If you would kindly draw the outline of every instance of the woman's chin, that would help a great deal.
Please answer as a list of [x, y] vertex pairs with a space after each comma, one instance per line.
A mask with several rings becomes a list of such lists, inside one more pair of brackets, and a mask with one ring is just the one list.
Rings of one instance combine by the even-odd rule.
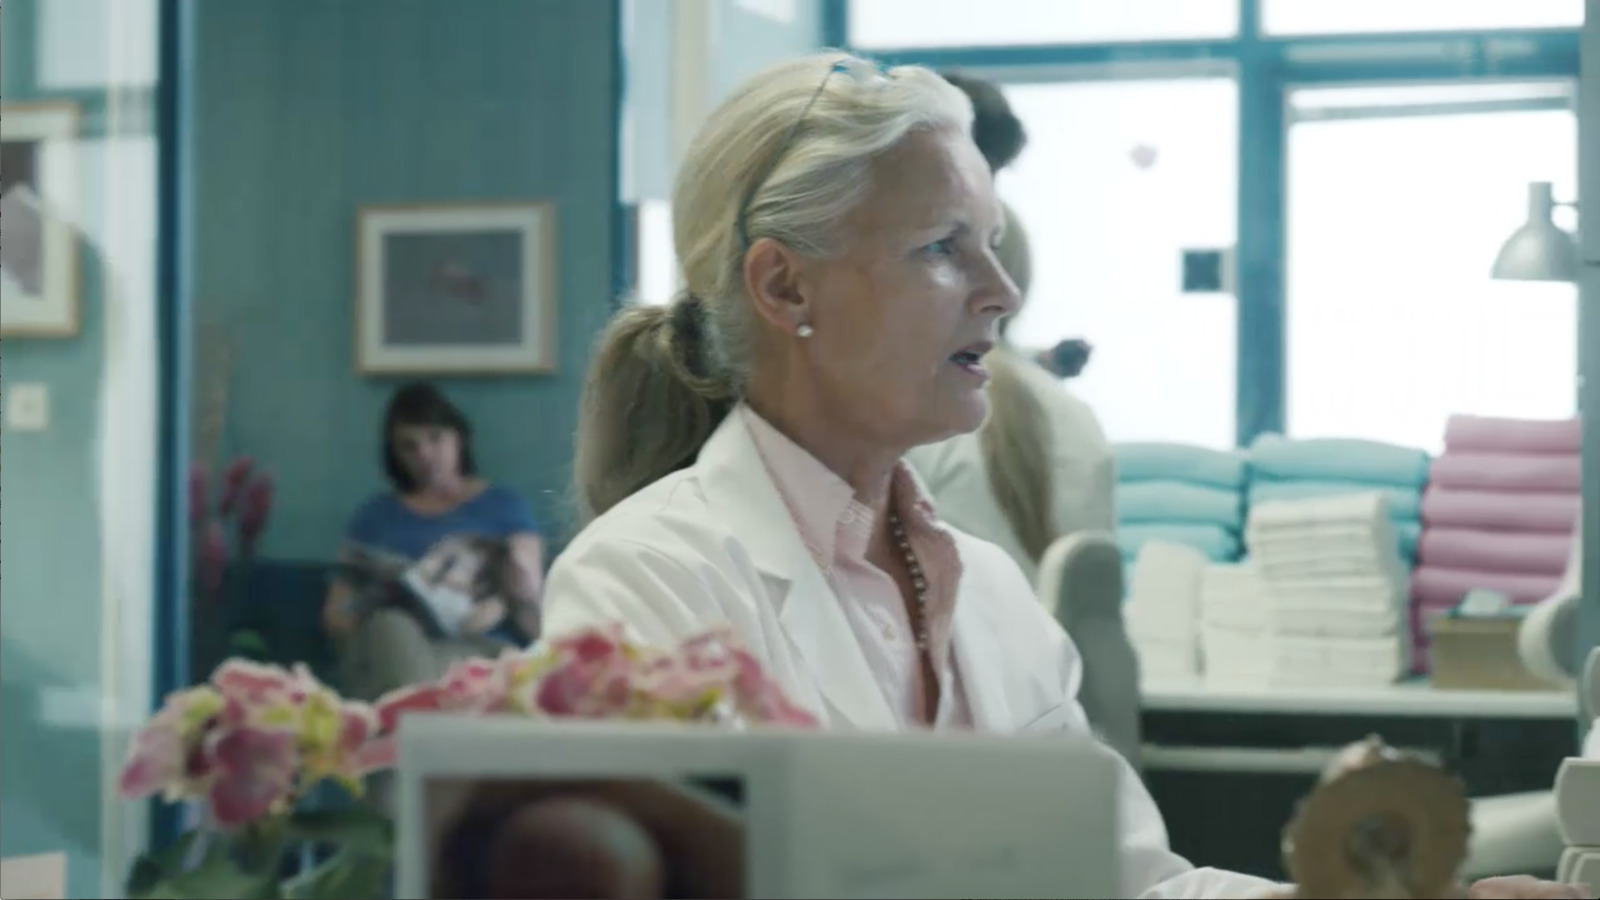
[[930, 443], [973, 432], [982, 427], [989, 413], [989, 405], [986, 391], [980, 389], [968, 392], [943, 404], [938, 417], [937, 435], [929, 439]]

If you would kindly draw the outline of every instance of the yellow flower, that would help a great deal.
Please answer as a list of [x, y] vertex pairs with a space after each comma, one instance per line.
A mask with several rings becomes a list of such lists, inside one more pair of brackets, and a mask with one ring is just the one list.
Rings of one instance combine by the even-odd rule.
[[179, 724], [179, 732], [186, 744], [197, 740], [208, 723], [224, 710], [225, 704], [223, 698], [217, 691], [209, 686], [203, 685], [177, 693], [170, 701], [170, 708], [180, 711]]

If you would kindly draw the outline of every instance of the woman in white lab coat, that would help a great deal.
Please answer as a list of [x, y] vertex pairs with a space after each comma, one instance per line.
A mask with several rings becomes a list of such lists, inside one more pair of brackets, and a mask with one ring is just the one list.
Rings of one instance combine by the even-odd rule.
[[[999, 320], [1018, 306], [1018, 294], [991, 251], [1002, 224], [989, 170], [967, 133], [972, 109], [962, 94], [933, 72], [912, 66], [884, 70], [865, 60], [830, 53], [784, 63], [752, 78], [712, 113], [687, 153], [674, 190], [675, 241], [688, 290], [668, 307], [626, 309], [607, 328], [591, 365], [579, 430], [575, 481], [591, 520], [554, 565], [547, 581], [545, 626], [552, 636], [599, 623], [621, 622], [637, 640], [663, 644], [729, 625], [797, 699], [833, 728], [892, 730], [922, 728], [1089, 735], [1076, 695], [1081, 666], [1069, 639], [1035, 600], [1025, 575], [1004, 551], [940, 523], [902, 456], [909, 449], [978, 428], [988, 409], [982, 358], [994, 345]], [[1160, 813], [1124, 763], [1119, 820], [1125, 897], [1243, 897], [1275, 889], [1262, 879], [1193, 866], [1169, 850]]]

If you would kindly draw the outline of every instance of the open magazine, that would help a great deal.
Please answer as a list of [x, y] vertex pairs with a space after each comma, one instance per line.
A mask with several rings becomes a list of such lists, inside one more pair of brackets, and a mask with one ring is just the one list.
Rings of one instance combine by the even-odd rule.
[[462, 626], [476, 605], [500, 598], [509, 609], [501, 578], [510, 549], [504, 539], [465, 535], [446, 538], [433, 546], [421, 559], [413, 560], [385, 550], [364, 545], [348, 546], [337, 568], [338, 576], [358, 598], [358, 608], [363, 615], [378, 608], [398, 608], [415, 617], [427, 632], [434, 637], [459, 637]]

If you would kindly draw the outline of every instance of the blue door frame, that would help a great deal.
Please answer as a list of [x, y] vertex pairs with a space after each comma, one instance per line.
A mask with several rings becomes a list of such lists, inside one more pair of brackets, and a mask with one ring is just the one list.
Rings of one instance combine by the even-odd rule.
[[[157, 706], [171, 692], [189, 683], [189, 530], [187, 524], [187, 471], [189, 467], [190, 303], [188, 254], [187, 121], [192, 21], [186, 0], [158, 0], [156, 114], [157, 177], [156, 194], [156, 266], [158, 390], [158, 435], [155, 514], [153, 696]], [[180, 831], [180, 813], [177, 807], [157, 801], [151, 804], [151, 845], [165, 847]]]
[[[1240, 118], [1237, 265], [1237, 440], [1242, 447], [1264, 432], [1283, 431], [1287, 420], [1285, 298], [1287, 136], [1285, 115], [1286, 93], [1294, 86], [1375, 83], [1430, 83], [1487, 79], [1578, 78], [1580, 37], [1574, 29], [1353, 35], [1278, 38], [1262, 35], [1258, 26], [1261, 0], [1240, 0], [1238, 36], [1225, 40], [1165, 41], [1132, 43], [876, 49], [866, 52], [883, 62], [992, 72], [1002, 80], [1045, 80], [1078, 70], [1103, 74], [1110, 67], [1169, 72], [1178, 67], [1198, 69], [1211, 62], [1232, 68], [1238, 80]], [[848, 47], [848, 0], [823, 0], [824, 45]], [[1529, 100], [1527, 109], [1546, 101]]]

